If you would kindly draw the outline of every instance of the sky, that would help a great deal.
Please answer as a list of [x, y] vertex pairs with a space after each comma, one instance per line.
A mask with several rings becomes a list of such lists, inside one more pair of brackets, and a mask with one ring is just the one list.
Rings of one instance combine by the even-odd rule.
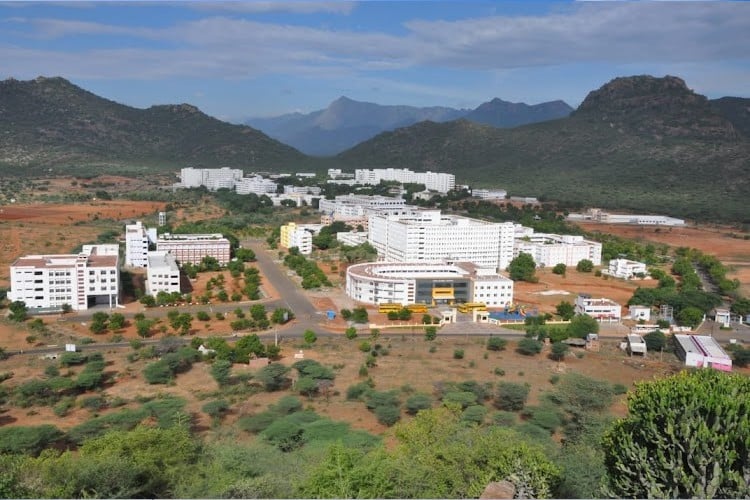
[[196, 1], [0, 2], [0, 79], [30, 80], [39, 76], [60, 76], [97, 95], [130, 106], [146, 108], [152, 105], [190, 103], [216, 118], [237, 123], [251, 117], [265, 117], [323, 109], [340, 96], [386, 105], [439, 106], [471, 109], [494, 98], [531, 104], [561, 99], [576, 108], [587, 95], [615, 77], [646, 74], [656, 76], [673, 75], [684, 79], [689, 88], [710, 98], [728, 96], [750, 97], [750, 1], [649, 1], [426, 1], [295, 2], [273, 1], [200, 2]]

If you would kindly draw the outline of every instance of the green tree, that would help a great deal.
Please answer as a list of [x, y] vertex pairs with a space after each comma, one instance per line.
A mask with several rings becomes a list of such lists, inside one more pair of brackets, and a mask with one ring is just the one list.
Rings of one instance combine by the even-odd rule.
[[566, 265], [562, 263], [558, 263], [553, 267], [552, 271], [553, 273], [559, 275], [564, 276], [566, 275], [567, 267]]
[[576, 270], [580, 272], [590, 272], [592, 271], [594, 266], [592, 261], [588, 259], [583, 259], [578, 262], [576, 266]]
[[10, 313], [7, 317], [12, 321], [17, 322], [21, 322], [25, 321], [28, 317], [28, 310], [26, 305], [24, 301], [14, 301], [8, 306]]
[[666, 345], [666, 337], [664, 333], [660, 330], [656, 330], [648, 333], [644, 335], [644, 339], [648, 351], [657, 352], [662, 350]]
[[110, 330], [115, 331], [124, 328], [126, 324], [126, 320], [124, 315], [120, 313], [112, 313], [109, 318], [109, 324], [108, 326]]
[[611, 492], [617, 497], [664, 498], [744, 498], [750, 495], [750, 462], [747, 457], [750, 446], [750, 399], [750, 379], [740, 374], [728, 374], [709, 369], [691, 371], [684, 371], [674, 376], [657, 380], [638, 383], [628, 399], [629, 416], [616, 422], [604, 437], [605, 460]]
[[561, 361], [569, 351], [569, 346], [561, 342], [554, 342], [551, 346], [550, 358], [556, 361]]
[[567, 301], [561, 301], [556, 307], [556, 313], [560, 316], [562, 320], [567, 321], [571, 320], [575, 315], [575, 308], [573, 304]]
[[681, 325], [685, 325], [694, 328], [698, 326], [702, 321], [703, 319], [703, 311], [696, 307], [692, 306], [688, 306], [681, 310], [677, 315], [677, 320]]
[[314, 344], [317, 340], [317, 336], [315, 332], [309, 329], [306, 329], [303, 334], [303, 338], [306, 344], [310, 345]]
[[585, 338], [590, 333], [599, 333], [599, 323], [592, 317], [586, 314], [578, 314], [573, 317], [567, 328], [568, 333], [570, 337], [579, 338]]
[[346, 329], [345, 334], [346, 338], [350, 340], [357, 338], [357, 331], [355, 327], [351, 326]]
[[260, 369], [256, 374], [255, 378], [263, 384], [266, 391], [274, 391], [279, 390], [286, 386], [289, 381], [287, 375], [290, 370], [290, 368], [279, 363], [272, 363]]
[[534, 259], [529, 253], [521, 252], [518, 256], [511, 261], [508, 267], [508, 271], [511, 279], [514, 281], [524, 281], [534, 283], [538, 281], [538, 279], [535, 274], [536, 266]]

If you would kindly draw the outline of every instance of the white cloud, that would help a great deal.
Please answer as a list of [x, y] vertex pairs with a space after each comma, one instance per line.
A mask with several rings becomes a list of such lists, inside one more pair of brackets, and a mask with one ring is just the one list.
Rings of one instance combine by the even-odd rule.
[[[405, 69], [426, 68], [490, 71], [537, 66], [596, 63], [627, 64], [692, 64], [734, 59], [747, 62], [750, 43], [750, 3], [736, 2], [703, 3], [639, 2], [590, 2], [558, 7], [556, 12], [543, 16], [500, 16], [452, 21], [413, 20], [405, 23], [406, 34], [325, 29], [289, 24], [274, 24], [233, 17], [214, 16], [161, 28], [139, 27], [68, 20], [15, 17], [6, 19], [5, 24], [31, 29], [30, 37], [55, 40], [71, 36], [99, 36], [128, 37], [156, 42], [154, 48], [130, 49], [127, 40], [121, 40], [121, 48], [80, 51], [44, 50], [25, 50], [18, 39], [15, 47], [0, 47], [0, 56], [7, 67], [35, 68], [34, 73], [56, 74], [51, 68], [61, 68], [60, 73], [78, 77], [123, 78], [165, 78], [171, 76], [206, 76], [216, 78], [250, 78], [264, 74], [323, 75], [338, 76]], [[352, 9], [353, 2], [279, 2], [280, 8], [310, 12], [314, 9]], [[257, 11], [276, 9], [277, 2], [239, 2], [223, 4], [188, 4], [196, 8], [247, 9]]]
[[329, 2], [299, 1], [294, 2], [286, 1], [218, 1], [216, 2], [199, 2], [182, 4], [194, 9], [216, 11], [225, 11], [247, 13], [284, 12], [299, 14], [308, 14], [320, 12], [339, 14], [350, 14], [357, 4], [351, 1], [333, 1]]

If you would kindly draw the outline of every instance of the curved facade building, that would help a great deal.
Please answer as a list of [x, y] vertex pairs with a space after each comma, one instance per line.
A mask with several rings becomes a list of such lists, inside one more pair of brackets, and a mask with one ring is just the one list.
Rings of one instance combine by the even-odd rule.
[[441, 305], [468, 302], [483, 302], [489, 307], [502, 307], [513, 302], [513, 281], [489, 269], [480, 268], [469, 262], [425, 262], [411, 263], [389, 262], [372, 262], [353, 265], [347, 269], [346, 280], [346, 292], [349, 297], [359, 302], [370, 304], [392, 303]]

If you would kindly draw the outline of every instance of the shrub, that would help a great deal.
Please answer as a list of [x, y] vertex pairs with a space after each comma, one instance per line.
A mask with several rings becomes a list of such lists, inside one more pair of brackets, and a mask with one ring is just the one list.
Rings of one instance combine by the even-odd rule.
[[442, 401], [445, 405], [451, 404], [455, 404], [461, 406], [462, 410], [466, 408], [477, 403], [477, 396], [473, 392], [463, 391], [451, 391], [453, 392], [448, 392], [443, 396]]
[[473, 405], [467, 407], [463, 412], [461, 419], [463, 422], [480, 425], [483, 423], [487, 413], [487, 408], [482, 405]]
[[287, 376], [290, 368], [278, 363], [272, 363], [260, 369], [256, 375], [256, 379], [262, 383], [266, 391], [275, 391], [283, 388], [288, 384], [289, 380]]
[[583, 259], [578, 262], [578, 263], [576, 267], [577, 271], [582, 272], [590, 272], [592, 271], [594, 266], [592, 261], [587, 259]]
[[149, 384], [167, 384], [173, 380], [173, 372], [168, 363], [162, 359], [146, 366], [143, 373], [146, 380]]
[[106, 400], [101, 396], [92, 396], [83, 399], [80, 404], [81, 407], [89, 410], [93, 412], [97, 412], [103, 408], [107, 406]]
[[371, 348], [371, 344], [369, 342], [365, 341], [364, 341], [359, 344], [359, 350], [363, 352], [370, 352]]
[[430, 341], [432, 341], [436, 339], [437, 335], [437, 327], [433, 326], [427, 326], [429, 327], [425, 327], [425, 340]]
[[60, 357], [60, 364], [67, 367], [84, 363], [87, 358], [85, 354], [78, 352], [64, 352]]
[[302, 410], [302, 402], [297, 396], [288, 395], [281, 398], [276, 404], [272, 406], [272, 410], [280, 415], [284, 415], [293, 413]]
[[517, 417], [515, 413], [508, 411], [499, 411], [493, 415], [493, 424], [500, 426], [514, 426], [517, 422]]
[[500, 351], [504, 350], [507, 344], [507, 340], [500, 337], [495, 336], [491, 336], [487, 341], [487, 350], [494, 351]]
[[232, 367], [232, 362], [228, 360], [218, 359], [212, 365], [210, 370], [211, 376], [215, 379], [217, 383], [221, 386], [227, 385], [230, 380]]
[[453, 358], [456, 359], [463, 359], [464, 357], [464, 350], [462, 349], [455, 349], [453, 353]]
[[550, 432], [554, 432], [562, 423], [562, 417], [558, 411], [553, 408], [545, 407], [528, 407], [523, 412], [523, 416], [526, 417], [528, 422], [532, 424], [547, 430]]
[[516, 351], [521, 354], [526, 355], [534, 355], [540, 353], [543, 347], [542, 343], [534, 339], [528, 338], [522, 338], [518, 343]]
[[357, 332], [356, 328], [352, 326], [352, 327], [347, 328], [345, 332], [345, 335], [347, 339], [352, 340], [356, 338], [357, 336]]
[[229, 404], [226, 400], [221, 399], [217, 400], [211, 401], [202, 406], [202, 411], [211, 417], [215, 420], [220, 419], [229, 409]]
[[498, 409], [509, 411], [519, 411], [523, 408], [528, 397], [530, 388], [528, 384], [521, 384], [510, 382], [499, 382], [494, 403]]
[[52, 425], [40, 425], [38, 426], [10, 426], [0, 427], [0, 453], [36, 455], [62, 437], [63, 433], [59, 429]]
[[372, 388], [371, 384], [366, 381], [352, 385], [348, 388], [346, 392], [346, 400], [357, 400], [368, 393]]
[[407, 412], [412, 415], [416, 414], [420, 410], [431, 408], [433, 403], [432, 398], [428, 394], [422, 393], [417, 393], [412, 395], [407, 399], [405, 404]]

